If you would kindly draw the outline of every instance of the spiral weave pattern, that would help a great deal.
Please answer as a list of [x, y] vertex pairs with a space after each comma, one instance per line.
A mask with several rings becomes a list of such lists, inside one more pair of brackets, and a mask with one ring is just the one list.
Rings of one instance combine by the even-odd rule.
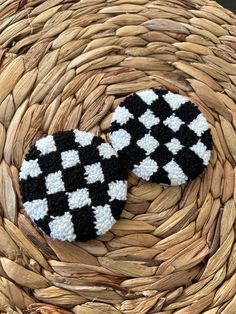
[[[236, 303], [236, 262], [235, 223], [236, 213], [235, 200], [236, 118], [236, 19], [234, 14], [224, 9], [215, 2], [205, 0], [0, 0], [0, 212], [2, 217], [0, 227], [0, 312], [17, 313], [27, 309], [26, 313], [125, 314], [191, 314], [228, 314], [235, 313]], [[203, 176], [181, 187], [163, 187], [157, 184], [144, 182], [129, 174], [128, 202], [120, 220], [106, 235], [86, 243], [64, 243], [45, 237], [36, 230], [25, 215], [19, 192], [19, 170], [29, 146], [44, 135], [77, 128], [82, 131], [88, 131], [106, 140], [113, 110], [131, 93], [150, 88], [163, 88], [190, 98], [201, 109], [211, 128], [214, 148], [209, 166]]]

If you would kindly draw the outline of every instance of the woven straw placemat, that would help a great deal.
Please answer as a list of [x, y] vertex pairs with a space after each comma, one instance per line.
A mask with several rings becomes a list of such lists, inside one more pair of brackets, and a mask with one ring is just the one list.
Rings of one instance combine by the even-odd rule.
[[[11, 313], [37, 313], [114, 314], [174, 313], [183, 314], [235, 314], [236, 310], [235, 174], [236, 144], [236, 16], [213, 1], [197, 0], [47, 0], [0, 0], [0, 211], [1, 215], [0, 234], [0, 311]], [[140, 181], [130, 174], [128, 202], [120, 221], [103, 237], [87, 243], [63, 243], [46, 238], [34, 228], [24, 214], [19, 194], [18, 173], [24, 156], [30, 144], [44, 135], [77, 127], [105, 138], [111, 119], [111, 113], [126, 95], [135, 91], [152, 87], [163, 87], [190, 97], [201, 109], [211, 125], [214, 144], [214, 150], [210, 164], [203, 176], [182, 187], [166, 187]]]

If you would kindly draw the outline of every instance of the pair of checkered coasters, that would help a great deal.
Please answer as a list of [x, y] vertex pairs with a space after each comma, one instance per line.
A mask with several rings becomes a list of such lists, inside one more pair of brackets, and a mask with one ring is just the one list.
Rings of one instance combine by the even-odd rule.
[[206, 119], [196, 106], [187, 98], [168, 91], [152, 89], [137, 92], [127, 97], [117, 108], [113, 114], [109, 134], [111, 145], [107, 143], [101, 138], [83, 131], [75, 130], [61, 132], [41, 138], [30, 148], [23, 162], [20, 173], [20, 183], [23, 205], [28, 215], [37, 227], [52, 238], [64, 241], [88, 241], [106, 233], [119, 218], [126, 202], [128, 169], [141, 179], [167, 185], [180, 185], [194, 179], [202, 173], [208, 164], [211, 156], [212, 146], [212, 140], [209, 126]]

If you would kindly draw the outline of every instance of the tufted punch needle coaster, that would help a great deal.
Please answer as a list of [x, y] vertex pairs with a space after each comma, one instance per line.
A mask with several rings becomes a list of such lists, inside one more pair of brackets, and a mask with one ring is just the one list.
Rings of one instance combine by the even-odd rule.
[[206, 119], [196, 106], [187, 98], [173, 93], [169, 91], [151, 89], [137, 92], [129, 96], [118, 106], [113, 115], [110, 130], [110, 136], [111, 142], [118, 154], [124, 162], [127, 168], [133, 171], [135, 175], [145, 180], [149, 180], [158, 183], [173, 185], [180, 185], [195, 178], [202, 173], [204, 169], [208, 164], [211, 156], [212, 144], [210, 129]]
[[52, 238], [67, 241], [85, 241], [96, 237], [106, 233], [119, 218], [125, 203], [127, 192], [127, 171], [122, 168], [117, 157], [116, 153], [111, 146], [102, 139], [91, 134], [77, 130], [71, 130], [54, 134], [38, 140], [30, 149], [22, 165], [20, 173], [20, 184], [23, 203], [26, 211], [29, 216], [39, 228]]

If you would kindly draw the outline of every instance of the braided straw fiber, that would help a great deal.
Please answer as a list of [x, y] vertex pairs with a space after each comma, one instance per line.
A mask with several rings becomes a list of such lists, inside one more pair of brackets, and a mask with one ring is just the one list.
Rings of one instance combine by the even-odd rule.
[[[236, 17], [213, 1], [197, 0], [77, 0], [0, 0], [0, 210], [1, 214], [0, 235], [0, 312], [19, 313], [27, 309], [26, 313], [125, 314], [142, 314], [146, 313], [179, 314], [232, 314], [236, 313], [236, 209], [235, 205], [236, 115]], [[140, 181], [130, 174], [128, 203], [119, 222], [104, 237], [85, 243], [62, 243], [45, 237], [35, 229], [24, 214], [19, 193], [18, 174], [24, 155], [30, 144], [44, 135], [77, 127], [105, 138], [111, 118], [111, 113], [125, 96], [135, 91], [152, 87], [164, 87], [188, 96], [201, 108], [211, 125], [214, 144], [214, 150], [210, 165], [203, 176], [182, 187], [165, 187]]]

